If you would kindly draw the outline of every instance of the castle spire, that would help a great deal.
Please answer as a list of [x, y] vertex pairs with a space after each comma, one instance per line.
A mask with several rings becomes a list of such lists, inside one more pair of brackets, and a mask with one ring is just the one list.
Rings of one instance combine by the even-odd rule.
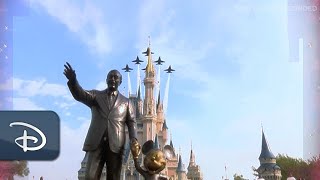
[[172, 140], [172, 134], [170, 132], [170, 145], [173, 149], [174, 148]]
[[191, 142], [191, 148], [190, 157], [189, 168], [191, 166], [195, 166], [195, 156], [193, 152], [192, 144], [192, 140]]
[[180, 152], [179, 157], [178, 166], [176, 170], [177, 173], [184, 172], [185, 172], [185, 170], [183, 166], [181, 155], [181, 154]]
[[141, 100], [141, 93], [140, 86], [139, 84], [138, 90], [137, 99], [140, 100]]
[[[166, 119], [164, 119], [164, 122], [162, 127], [163, 131], [165, 129], [169, 129], [166, 123]], [[172, 142], [173, 141], [170, 141], [170, 146]]]
[[272, 152], [270, 150], [262, 127], [262, 144], [261, 153], [259, 157], [260, 165], [258, 169], [257, 170], [258, 174], [263, 178], [268, 179], [281, 179], [282, 175], [281, 174], [281, 169], [276, 163], [276, 158]]
[[159, 144], [158, 135], [156, 134], [154, 142], [154, 148], [156, 149], [160, 149], [159, 146], [160, 148]]
[[262, 127], [262, 144], [261, 153], [259, 157], [259, 159], [265, 158], [264, 159], [268, 158], [273, 159], [275, 159], [276, 158], [271, 151], [268, 144], [266, 139], [265, 136], [263, 129]]
[[151, 45], [150, 42], [150, 36], [147, 38], [149, 38], [149, 42], [148, 47], [146, 52], [145, 53], [147, 57], [148, 55], [148, 60], [146, 68], [146, 73], [150, 73], [154, 74], [155, 70], [153, 65], [152, 56], [153, 53], [151, 52], [150, 45]]
[[160, 90], [159, 90], [157, 104], [157, 109], [158, 109], [161, 103], [160, 102]]

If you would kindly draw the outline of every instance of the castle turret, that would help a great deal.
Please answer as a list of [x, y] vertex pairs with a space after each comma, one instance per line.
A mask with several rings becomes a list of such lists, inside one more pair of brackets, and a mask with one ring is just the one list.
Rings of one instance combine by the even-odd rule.
[[137, 118], [141, 118], [141, 117], [143, 113], [143, 103], [141, 97], [141, 91], [140, 86], [139, 84], [137, 95], [137, 101], [136, 116]]
[[143, 142], [154, 139], [156, 133], [158, 133], [157, 130], [157, 115], [155, 111], [154, 89], [155, 83], [155, 70], [152, 59], [152, 53], [150, 47], [150, 42], [146, 52], [144, 52], [148, 58], [147, 65], [145, 69], [145, 79], [144, 77], [145, 92], [143, 108]]
[[173, 151], [172, 156], [171, 158], [167, 160], [167, 164], [168, 174], [169, 177], [175, 179], [177, 173], [176, 172], [178, 165], [178, 157], [176, 153], [174, 148], [173, 147], [172, 136], [171, 134], [170, 146], [171, 146]]
[[166, 122], [165, 118], [162, 126], [162, 143], [163, 145], [166, 144], [166, 143], [168, 139], [168, 128]]
[[144, 109], [144, 114], [149, 115], [155, 115], [155, 113], [153, 109], [155, 109], [154, 95], [155, 77], [155, 69], [153, 65], [151, 51], [149, 46], [146, 51], [148, 59], [146, 68], [145, 69], [145, 73], [146, 75], [144, 80], [145, 90]]
[[159, 90], [157, 104], [156, 108], [157, 118], [157, 130], [158, 132], [162, 130], [163, 125], [164, 121], [164, 114], [163, 107], [163, 103], [161, 103], [160, 95], [160, 91]]
[[175, 154], [175, 150], [172, 139], [172, 134], [170, 134], [170, 145], [172, 148]]
[[183, 164], [182, 161], [181, 155], [179, 155], [179, 157], [178, 166], [176, 170], [177, 176], [178, 178], [176, 179], [181, 180], [187, 180], [186, 172]]
[[276, 158], [274, 155], [271, 151], [268, 144], [263, 130], [262, 131], [262, 146], [260, 156], [259, 155], [260, 166], [257, 170], [257, 171], [259, 175], [260, 176], [266, 180], [281, 180], [282, 174], [281, 176], [281, 171], [280, 167], [276, 164]]
[[157, 106], [155, 107], [157, 107], [157, 111], [161, 108], [160, 106], [161, 104], [161, 103], [160, 99], [161, 101], [160, 96], [160, 90], [159, 90], [157, 102]]
[[163, 103], [161, 101], [160, 94], [161, 94], [159, 89], [157, 104], [156, 107], [157, 119], [156, 126], [159, 137], [159, 143], [161, 143], [162, 148], [166, 143], [168, 139], [167, 133], [167, 129], [168, 129], [166, 124], [164, 124], [165, 121], [163, 107]]
[[195, 159], [195, 155], [192, 148], [192, 142], [191, 145], [190, 159], [189, 163], [187, 176], [189, 180], [201, 180], [203, 179], [203, 175], [200, 169], [200, 166], [196, 164]]
[[154, 142], [154, 147], [152, 148], [156, 149], [160, 149], [158, 138], [158, 135], [156, 134]]
[[171, 136], [170, 141], [170, 145], [174, 150], [174, 147], [172, 139], [172, 135]]

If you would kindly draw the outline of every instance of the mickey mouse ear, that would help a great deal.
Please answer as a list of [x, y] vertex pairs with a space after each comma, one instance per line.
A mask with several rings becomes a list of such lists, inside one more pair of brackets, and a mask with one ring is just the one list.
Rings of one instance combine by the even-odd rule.
[[149, 140], [145, 142], [142, 147], [142, 152], [145, 156], [152, 148], [153, 150], [153, 146], [154, 142], [151, 140]]
[[169, 145], [165, 145], [163, 149], [163, 152], [166, 158], [168, 159], [172, 159], [173, 158], [175, 154], [173, 148]]

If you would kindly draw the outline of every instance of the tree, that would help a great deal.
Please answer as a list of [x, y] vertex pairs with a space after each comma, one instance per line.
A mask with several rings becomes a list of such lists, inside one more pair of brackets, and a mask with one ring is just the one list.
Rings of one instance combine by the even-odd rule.
[[16, 161], [15, 163], [14, 170], [14, 174], [22, 177], [27, 176], [29, 173], [28, 162], [26, 161]]
[[[297, 179], [320, 179], [320, 157], [314, 157], [308, 160], [307, 161], [300, 158], [294, 158], [287, 155], [282, 154], [278, 154], [276, 158], [276, 162], [278, 166], [280, 166], [281, 169], [282, 179], [287, 179], [287, 177], [291, 175], [295, 177]], [[256, 168], [252, 167], [254, 174], [254, 175], [258, 177], [259, 175]]]
[[23, 177], [28, 175], [29, 173], [29, 169], [27, 166], [27, 161], [0, 161], [0, 179], [5, 179], [13, 180], [13, 176], [17, 175]]
[[299, 158], [294, 158], [287, 156], [289, 155], [278, 154], [276, 158], [277, 158], [277, 164], [280, 166], [281, 170], [282, 178], [285, 179], [290, 175], [294, 176], [297, 179], [301, 178], [310, 179], [311, 167], [312, 166], [311, 161], [304, 161], [303, 159]]
[[320, 156], [315, 156], [317, 157], [314, 157], [308, 160], [308, 161], [310, 165], [310, 173], [311, 179], [320, 179]]
[[243, 177], [243, 175], [238, 175], [237, 173], [233, 175], [234, 179], [235, 180], [245, 180]]

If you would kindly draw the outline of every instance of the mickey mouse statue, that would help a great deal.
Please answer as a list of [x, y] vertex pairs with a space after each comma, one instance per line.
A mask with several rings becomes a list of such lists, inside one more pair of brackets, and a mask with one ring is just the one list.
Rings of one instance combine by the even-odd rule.
[[141, 148], [141, 147], [138, 143], [138, 142], [131, 144], [131, 150], [133, 157], [135, 165], [136, 170], [146, 179], [144, 180], [168, 180], [167, 176], [166, 176], [159, 174], [166, 166], [166, 158], [170, 158], [169, 156], [171, 149], [166, 146], [165, 145], [164, 152], [163, 152], [157, 147], [156, 147], [154, 142], [152, 140], [148, 140], [150, 141], [145, 142], [142, 148], [142, 152], [145, 156], [143, 162], [144, 168], [141, 167], [138, 161], [138, 158], [140, 154]]

